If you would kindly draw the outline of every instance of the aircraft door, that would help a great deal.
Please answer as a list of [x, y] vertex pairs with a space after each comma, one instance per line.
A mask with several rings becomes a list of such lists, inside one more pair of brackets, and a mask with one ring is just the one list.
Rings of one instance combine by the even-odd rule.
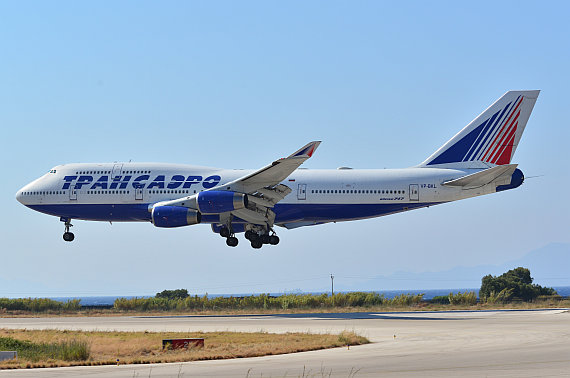
[[135, 200], [143, 200], [143, 188], [135, 188]]
[[298, 184], [298, 192], [297, 194], [298, 200], [306, 200], [306, 184]]
[[410, 201], [419, 201], [419, 185], [417, 184], [410, 184], [409, 187], [409, 197]]
[[112, 172], [111, 179], [113, 179], [117, 176], [121, 175], [122, 169], [123, 164], [114, 164]]
[[72, 200], [77, 200], [77, 188], [76, 190], [75, 185], [74, 185], [69, 188], [69, 199]]

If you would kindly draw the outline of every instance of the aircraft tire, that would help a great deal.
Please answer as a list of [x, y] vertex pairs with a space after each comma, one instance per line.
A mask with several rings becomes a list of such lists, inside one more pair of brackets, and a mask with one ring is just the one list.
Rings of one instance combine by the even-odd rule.
[[235, 237], [228, 237], [226, 240], [226, 244], [231, 247], [236, 247], [238, 244], [238, 239]]
[[270, 242], [270, 236], [268, 234], [264, 234], [261, 236], [261, 240], [263, 244], [269, 244]]
[[256, 240], [251, 241], [251, 247], [255, 249], [259, 249], [261, 248], [263, 244], [260, 239], [256, 239]]
[[223, 226], [220, 230], [220, 235], [225, 238], [228, 238], [230, 236], [230, 232], [228, 228], [224, 227]]
[[278, 244], [280, 240], [278, 236], [276, 235], [272, 235], [271, 237], [270, 235], [269, 243], [272, 245], [276, 245]]
[[68, 242], [70, 242], [74, 240], [74, 234], [70, 232], [65, 232], [63, 235], [63, 239]]

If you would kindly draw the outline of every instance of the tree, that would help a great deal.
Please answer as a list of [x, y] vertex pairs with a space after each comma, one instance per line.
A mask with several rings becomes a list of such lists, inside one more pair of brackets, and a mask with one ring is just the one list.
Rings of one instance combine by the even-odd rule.
[[164, 290], [161, 292], [156, 294], [156, 298], [177, 299], [184, 299], [190, 296], [187, 290], [188, 289], [177, 289], [175, 290]]
[[488, 275], [482, 278], [482, 283], [479, 295], [481, 299], [493, 297], [502, 292], [511, 294], [503, 299], [507, 300], [511, 297], [519, 298], [525, 301], [531, 301], [541, 295], [557, 295], [554, 289], [540, 286], [532, 283], [533, 279], [530, 274], [530, 270], [522, 267], [518, 267], [507, 272], [499, 276]]

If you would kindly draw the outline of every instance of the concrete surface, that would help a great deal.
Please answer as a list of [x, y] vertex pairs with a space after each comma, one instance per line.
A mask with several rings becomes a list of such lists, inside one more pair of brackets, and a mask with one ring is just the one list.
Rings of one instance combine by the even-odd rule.
[[327, 332], [338, 333], [344, 330], [354, 331], [369, 338], [374, 343], [362, 346], [275, 356], [217, 361], [208, 361], [155, 365], [137, 365], [0, 371], [0, 377], [74, 377], [78, 376], [101, 377], [310, 377], [391, 377], [395, 376], [440, 377], [570, 377], [570, 312], [564, 309], [559, 310], [423, 312], [330, 314], [302, 314], [247, 316], [130, 317], [0, 318], [0, 328], [144, 331], [208, 331]]

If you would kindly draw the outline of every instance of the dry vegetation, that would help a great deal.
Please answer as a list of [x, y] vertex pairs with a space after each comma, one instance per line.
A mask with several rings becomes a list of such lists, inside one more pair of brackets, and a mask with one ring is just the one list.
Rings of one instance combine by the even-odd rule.
[[[344, 332], [340, 335], [299, 333], [273, 334], [260, 332], [253, 333], [219, 332], [205, 333], [199, 332], [185, 333], [113, 332], [93, 332], [46, 330], [9, 330], [1, 329], [0, 338], [9, 338], [17, 340], [26, 340], [35, 344], [85, 342], [89, 345], [89, 358], [82, 361], [67, 361], [59, 359], [36, 360], [32, 358], [0, 362], [0, 369], [90, 365], [116, 364], [118, 359], [120, 364], [131, 364], [190, 361], [197, 360], [240, 358], [289, 353], [368, 343], [367, 339], [350, 332]], [[205, 338], [205, 347], [186, 350], [162, 351], [162, 339], [171, 339], [173, 338]]]
[[570, 299], [558, 296], [541, 296], [529, 302], [512, 299], [504, 301], [498, 299], [478, 301], [474, 292], [459, 293], [436, 297], [431, 300], [423, 300], [423, 294], [403, 294], [387, 300], [382, 294], [354, 292], [336, 294], [332, 296], [324, 294], [319, 295], [307, 294], [299, 295], [289, 294], [276, 297], [271, 297], [265, 294], [245, 297], [222, 297], [212, 298], [195, 296], [182, 299], [148, 298], [117, 299], [113, 308], [82, 308], [78, 301], [63, 303], [38, 298], [16, 299], [0, 298], [0, 317], [27, 317], [40, 315], [44, 317], [61, 316], [106, 316], [137, 315], [231, 315], [350, 312], [430, 311], [453, 310], [510, 309], [566, 308], [570, 307]]
[[284, 310], [269, 309], [225, 310], [195, 310], [191, 311], [173, 310], [161, 311], [157, 310], [149, 311], [124, 311], [112, 309], [90, 309], [75, 311], [52, 311], [37, 313], [26, 311], [8, 311], [0, 309], [0, 318], [21, 317], [51, 317], [98, 316], [104, 317], [123, 316], [153, 316], [176, 315], [193, 315], [197, 316], [220, 315], [283, 314], [318, 313], [326, 313], [337, 312], [341, 313], [364, 312], [389, 312], [412, 311], [437, 311], [470, 310], [517, 309], [570, 308], [570, 299], [561, 299], [530, 302], [493, 303], [461, 304], [444, 304], [432, 303], [427, 301], [408, 306], [389, 306], [341, 307], [306, 309], [298, 309], [292, 308]]

